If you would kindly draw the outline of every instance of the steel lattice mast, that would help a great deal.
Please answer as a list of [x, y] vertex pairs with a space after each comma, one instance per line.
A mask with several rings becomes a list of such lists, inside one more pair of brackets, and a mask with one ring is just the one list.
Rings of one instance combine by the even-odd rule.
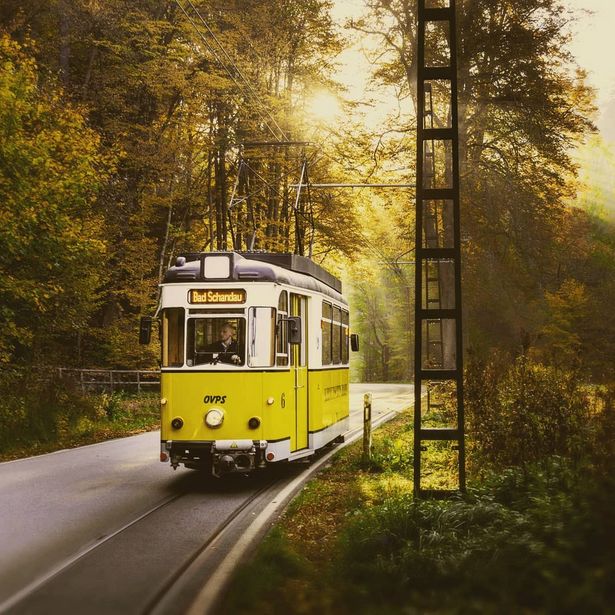
[[[465, 488], [465, 460], [463, 382], [459, 174], [455, 0], [418, 0], [417, 141], [415, 319], [414, 491], [417, 497], [441, 497]], [[436, 489], [423, 486], [424, 452], [438, 443], [457, 455], [458, 489]], [[445, 399], [453, 398], [455, 406], [454, 417], [444, 426], [435, 419], [445, 411]]]

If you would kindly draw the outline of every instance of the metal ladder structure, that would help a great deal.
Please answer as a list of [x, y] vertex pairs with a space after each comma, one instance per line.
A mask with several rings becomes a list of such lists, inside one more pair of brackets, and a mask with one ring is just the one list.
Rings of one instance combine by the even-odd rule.
[[[425, 331], [425, 344], [428, 356], [428, 363], [438, 367], [443, 362], [443, 329], [441, 319], [427, 320]], [[426, 308], [440, 309], [442, 292], [441, 281], [437, 267], [431, 262], [426, 262], [424, 295]], [[423, 211], [424, 246], [428, 248], [440, 248], [442, 241], [441, 217], [436, 206]], [[435, 144], [433, 139], [424, 140], [423, 180], [423, 186], [429, 189], [435, 188], [436, 178]], [[432, 84], [428, 82], [425, 86], [424, 99], [425, 103], [424, 114], [424, 126], [430, 130], [434, 128], [434, 117]], [[428, 406], [430, 398], [430, 391], [428, 391]]]
[[[414, 490], [416, 497], [446, 497], [453, 493], [465, 491], [465, 440], [463, 394], [460, 225], [456, 37], [455, 0], [418, 0], [417, 101], [417, 142], [415, 317]], [[447, 442], [452, 453], [457, 453], [457, 489], [425, 488], [423, 484], [424, 458], [429, 442]], [[454, 421], [447, 427], [429, 427], [425, 424], [435, 412], [445, 406], [437, 392], [447, 387], [455, 391], [451, 398], [455, 403]], [[421, 401], [426, 389], [426, 405]]]

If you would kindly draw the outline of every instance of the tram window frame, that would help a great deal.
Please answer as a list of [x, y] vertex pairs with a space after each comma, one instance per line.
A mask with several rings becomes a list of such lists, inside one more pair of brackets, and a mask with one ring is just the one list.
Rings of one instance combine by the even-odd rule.
[[322, 336], [322, 366], [336, 365], [349, 365], [349, 312], [341, 306], [337, 306], [326, 301], [322, 301], [322, 308], [321, 326]]
[[[210, 314], [206, 317], [189, 317], [187, 322], [186, 351], [186, 366], [191, 367], [208, 368], [212, 366], [221, 365], [225, 368], [234, 367], [240, 368], [245, 366], [246, 348], [246, 320], [244, 316], [239, 317], [235, 314], [222, 313], [218, 312], [214, 315]], [[234, 338], [237, 344], [238, 350], [237, 354], [242, 360], [238, 363], [233, 362], [229, 353], [214, 352], [205, 348], [219, 341], [219, 334], [224, 325], [230, 325], [234, 331]], [[199, 323], [204, 323], [204, 326], [210, 329], [209, 334], [204, 331], [205, 340], [202, 347], [197, 350], [197, 329]], [[219, 354], [224, 356], [219, 360], [215, 360]]]
[[280, 294], [278, 302], [277, 319], [276, 346], [276, 365], [280, 367], [289, 367], [289, 354], [288, 331], [287, 323], [285, 319], [288, 317], [288, 294], [286, 290], [282, 290]]
[[341, 345], [342, 363], [346, 365], [349, 364], [349, 312], [342, 309]]
[[333, 307], [331, 303], [324, 301], [322, 303], [321, 329], [322, 335], [322, 350], [321, 357], [323, 366], [332, 364], [332, 309]]
[[185, 345], [185, 309], [178, 307], [173, 307], [169, 308], [164, 308], [161, 312], [161, 331], [162, 335], [161, 346], [161, 365], [163, 368], [168, 367], [181, 367], [184, 365]]
[[332, 328], [331, 332], [332, 348], [332, 365], [338, 365], [342, 363], [342, 354], [341, 350], [342, 344], [342, 324], [341, 307], [337, 306], [333, 306], [332, 315]]
[[[276, 350], [276, 329], [277, 321], [276, 314], [277, 310], [273, 307], [269, 306], [251, 306], [248, 311], [247, 348], [247, 365], [252, 368], [267, 368], [275, 366]], [[265, 356], [265, 353], [254, 354], [253, 348], [262, 343], [261, 342], [269, 336], [268, 350], [269, 352], [269, 358], [267, 362], [263, 361], [256, 361], [257, 358]], [[269, 330], [268, 333], [262, 325], [256, 326], [257, 321], [259, 320], [257, 310], [270, 310], [270, 315], [267, 320], [260, 322], [269, 322]], [[265, 331], [265, 336], [262, 335]]]

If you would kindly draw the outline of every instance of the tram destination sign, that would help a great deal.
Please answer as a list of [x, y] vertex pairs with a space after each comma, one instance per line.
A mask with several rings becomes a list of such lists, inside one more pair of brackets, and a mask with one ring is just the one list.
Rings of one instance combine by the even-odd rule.
[[189, 304], [243, 304], [246, 300], [246, 291], [243, 289], [190, 289], [188, 295]]

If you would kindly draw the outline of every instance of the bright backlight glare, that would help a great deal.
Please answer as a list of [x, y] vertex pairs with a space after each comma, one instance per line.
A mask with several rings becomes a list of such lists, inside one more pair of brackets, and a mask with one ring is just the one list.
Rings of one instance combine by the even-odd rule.
[[339, 98], [331, 92], [324, 90], [320, 90], [311, 95], [306, 102], [306, 109], [307, 115], [317, 121], [333, 124], [337, 121], [342, 112]]

